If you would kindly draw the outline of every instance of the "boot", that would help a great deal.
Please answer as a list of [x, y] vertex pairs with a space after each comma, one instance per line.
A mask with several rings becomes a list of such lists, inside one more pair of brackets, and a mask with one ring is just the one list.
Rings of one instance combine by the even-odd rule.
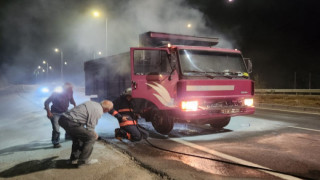
[[123, 141], [121, 140], [125, 138], [128, 139], [127, 134], [125, 131], [119, 128], [116, 128], [115, 131], [115, 138], [121, 141]]

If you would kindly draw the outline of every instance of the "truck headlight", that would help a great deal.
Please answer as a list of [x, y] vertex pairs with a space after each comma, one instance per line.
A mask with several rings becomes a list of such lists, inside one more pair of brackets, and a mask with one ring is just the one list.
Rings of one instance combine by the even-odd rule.
[[245, 99], [244, 102], [245, 105], [248, 106], [253, 106], [253, 99]]
[[198, 101], [182, 101], [181, 104], [181, 109], [184, 111], [197, 111], [198, 109]]

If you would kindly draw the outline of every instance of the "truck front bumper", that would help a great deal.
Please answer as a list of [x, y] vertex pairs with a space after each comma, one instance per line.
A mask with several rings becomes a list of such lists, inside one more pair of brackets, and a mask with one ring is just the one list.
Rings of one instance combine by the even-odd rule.
[[205, 123], [211, 121], [215, 119], [220, 119], [229, 117], [247, 115], [254, 114], [255, 110], [255, 107], [236, 107], [232, 108], [223, 108], [219, 109], [201, 110], [200, 109], [196, 111], [183, 111], [179, 109], [178, 109], [172, 112], [172, 116], [173, 116], [176, 122], [180, 122], [199, 123]]

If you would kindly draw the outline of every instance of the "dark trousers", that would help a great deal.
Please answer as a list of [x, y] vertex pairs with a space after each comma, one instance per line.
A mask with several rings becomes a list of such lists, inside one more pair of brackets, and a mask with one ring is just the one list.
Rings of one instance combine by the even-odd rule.
[[131, 138], [131, 139], [128, 140], [135, 141], [139, 141], [143, 138], [144, 139], [148, 138], [149, 134], [145, 129], [138, 125], [127, 125], [129, 126], [124, 126], [119, 128], [122, 129], [126, 131], [126, 132], [130, 134]]
[[95, 138], [96, 136], [94, 131], [86, 129], [83, 125], [80, 124], [70, 120], [67, 118], [63, 116], [61, 116], [59, 120], [59, 122], [60, 126], [64, 128], [67, 133], [71, 136], [72, 140], [72, 150], [70, 158], [70, 160], [74, 160], [77, 159], [80, 161], [87, 162], [92, 152], [94, 143], [96, 139]]

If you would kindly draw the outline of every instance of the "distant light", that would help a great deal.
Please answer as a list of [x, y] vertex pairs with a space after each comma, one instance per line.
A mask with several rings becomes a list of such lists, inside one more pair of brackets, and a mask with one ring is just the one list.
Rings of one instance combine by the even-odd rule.
[[102, 53], [103, 52], [99, 51], [98, 54], [101, 55]]
[[193, 27], [192, 26], [192, 24], [188, 23], [187, 26], [189, 28]]
[[100, 12], [96, 11], [93, 11], [92, 14], [94, 17], [100, 17]]
[[43, 64], [46, 64], [46, 62], [47, 61], [43, 60]]
[[59, 52], [59, 49], [57, 48], [54, 49], [55, 52]]
[[42, 68], [42, 72], [45, 72], [44, 68], [43, 70]]
[[238, 51], [238, 49], [235, 49], [235, 51]]
[[41, 88], [41, 92], [46, 93], [50, 92], [48, 91], [50, 90], [46, 87], [42, 87], [44, 88]]
[[62, 86], [59, 86], [55, 88], [54, 91], [54, 92], [61, 93], [63, 90]]
[[171, 44], [169, 42], [167, 46], [168, 46], [169, 49], [171, 46]]
[[229, 2], [233, 2], [233, 0], [229, 0]]
[[52, 68], [52, 66], [49, 66], [50, 71]]
[[41, 69], [41, 66], [38, 66], [38, 69]]
[[67, 62], [65, 60], [64, 64], [67, 65]]

